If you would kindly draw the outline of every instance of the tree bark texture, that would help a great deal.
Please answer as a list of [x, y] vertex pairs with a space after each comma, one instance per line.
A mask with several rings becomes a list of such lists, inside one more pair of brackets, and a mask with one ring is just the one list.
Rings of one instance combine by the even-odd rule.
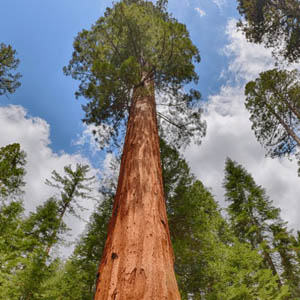
[[111, 219], [108, 230], [108, 236], [99, 268], [95, 300], [179, 300], [180, 296], [174, 272], [174, 256], [171, 243], [166, 211], [163, 187], [155, 103], [154, 86], [152, 80], [147, 80], [143, 86], [135, 89], [131, 106], [121, 164], [118, 185]]

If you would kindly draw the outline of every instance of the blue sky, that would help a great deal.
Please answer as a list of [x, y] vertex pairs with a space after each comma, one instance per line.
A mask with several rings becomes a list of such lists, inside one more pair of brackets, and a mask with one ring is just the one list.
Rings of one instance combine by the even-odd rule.
[[[62, 70], [71, 57], [73, 40], [79, 31], [89, 28], [103, 13], [106, 7], [111, 5], [111, 1], [89, 0], [11, 0], [0, 2], [0, 41], [13, 46], [17, 51], [21, 62], [18, 70], [22, 75], [22, 86], [10, 97], [0, 96], [0, 147], [17, 141], [27, 153], [26, 191], [24, 200], [26, 211], [32, 210], [53, 195], [53, 190], [43, 184], [46, 178], [50, 177], [52, 169], [62, 172], [66, 164], [87, 163], [92, 165], [92, 174], [107, 172], [112, 155], [97, 152], [87, 128], [83, 126], [81, 120], [84, 116], [81, 107], [85, 99], [75, 100], [74, 94], [79, 83], [68, 77], [64, 76]], [[225, 160], [229, 157], [243, 165], [253, 176], [257, 183], [265, 188], [276, 206], [281, 208], [283, 219], [289, 222], [290, 228], [300, 229], [299, 211], [300, 207], [299, 196], [300, 188], [296, 162], [284, 158], [280, 160], [265, 157], [265, 151], [257, 141], [252, 131], [248, 113], [244, 106], [244, 86], [247, 81], [255, 79], [260, 72], [274, 67], [274, 61], [270, 51], [261, 46], [248, 43], [242, 33], [235, 30], [238, 17], [235, 0], [169, 0], [169, 10], [181, 22], [186, 24], [193, 41], [199, 48], [202, 60], [197, 69], [200, 79], [198, 87], [203, 96], [204, 110], [203, 116], [208, 126], [207, 134], [200, 146], [191, 144], [183, 153], [196, 177], [208, 187], [222, 207], [226, 206], [222, 185]], [[69, 218], [68, 223], [72, 229], [71, 239], [75, 239], [85, 226], [84, 222]], [[87, 219], [95, 203], [87, 202], [81, 204], [88, 209], [82, 217]], [[64, 249], [65, 253], [70, 254], [71, 249]]]
[[[31, 116], [39, 117], [47, 121], [51, 126], [50, 136], [52, 148], [55, 152], [65, 151], [71, 153], [78, 151], [78, 147], [72, 143], [83, 130], [81, 120], [84, 116], [80, 105], [86, 101], [83, 99], [75, 100], [74, 93], [79, 83], [63, 75], [62, 70], [63, 66], [67, 65], [72, 53], [72, 45], [74, 38], [83, 28], [88, 29], [103, 13], [106, 7], [111, 5], [111, 1], [90, 0], [86, 1], [72, 0], [54, 0], [50, 1], [30, 0], [26, 1], [14, 0], [1, 2], [0, 36], [2, 42], [12, 45], [17, 51], [21, 62], [18, 70], [23, 75], [21, 88], [8, 98], [4, 96], [0, 97], [0, 105], [17, 104], [24, 106]], [[220, 53], [226, 39], [224, 29], [229, 18], [236, 15], [235, 3], [225, 5], [220, 9], [211, 0], [193, 1], [186, 1], [170, 0], [169, 9], [179, 20], [187, 25], [193, 40], [200, 50], [202, 61], [197, 68], [200, 78], [198, 89], [201, 91], [204, 100], [211, 94], [217, 91], [222, 83], [220, 76], [221, 71], [226, 65], [226, 57]], [[201, 17], [196, 8], [203, 10], [206, 15]]]

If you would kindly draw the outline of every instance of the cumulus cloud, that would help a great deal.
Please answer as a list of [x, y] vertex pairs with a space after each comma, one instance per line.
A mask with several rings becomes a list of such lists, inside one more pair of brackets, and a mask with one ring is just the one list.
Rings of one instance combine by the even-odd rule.
[[193, 172], [203, 181], [206, 186], [210, 188], [222, 207], [226, 206], [222, 184], [224, 176], [224, 167], [227, 156], [241, 164], [251, 173], [258, 184], [266, 188], [268, 194], [276, 206], [281, 208], [283, 219], [289, 222], [289, 228], [300, 229], [300, 220], [298, 214], [300, 210], [300, 204], [299, 200], [300, 188], [296, 162], [285, 158], [280, 160], [265, 157], [265, 151], [257, 141], [252, 131], [248, 113], [244, 106], [244, 86], [247, 81], [255, 79], [261, 71], [274, 67], [274, 62], [270, 51], [261, 46], [248, 43], [241, 32], [236, 31], [235, 20], [230, 20], [226, 30], [228, 38], [228, 43], [223, 52], [229, 59], [229, 67], [223, 74], [227, 75], [228, 81], [216, 95], [211, 95], [205, 109], [205, 117], [208, 126], [207, 133], [200, 148], [192, 145], [185, 154], [190, 163]]
[[[54, 169], [62, 175], [64, 166], [69, 165], [75, 166], [78, 163], [90, 165], [88, 159], [79, 154], [75, 154], [71, 155], [63, 152], [58, 154], [53, 152], [50, 146], [50, 138], [49, 140], [50, 126], [46, 121], [40, 118], [30, 117], [25, 109], [21, 106], [10, 105], [5, 107], [0, 107], [0, 147], [13, 143], [19, 143], [27, 155], [26, 175], [25, 179], [27, 183], [25, 190], [24, 201], [26, 212], [34, 211], [36, 207], [55, 194], [56, 190], [44, 184], [46, 178], [51, 178], [51, 173]], [[71, 241], [75, 239], [85, 226], [85, 222], [81, 221], [75, 221], [73, 217], [68, 217], [67, 224], [72, 228], [69, 239]], [[87, 220], [94, 205], [93, 201], [89, 200], [82, 204], [87, 210], [81, 213], [82, 218]], [[90, 175], [96, 175], [97, 171], [92, 167]], [[69, 254], [72, 248], [62, 250], [65, 254]]]
[[226, 34], [228, 38], [228, 43], [223, 50], [223, 54], [227, 56], [230, 60], [227, 72], [234, 80], [239, 81], [241, 87], [244, 83], [257, 77], [259, 73], [268, 69], [273, 68], [275, 63], [270, 50], [265, 48], [261, 45], [256, 44], [247, 42], [244, 36], [241, 31], [237, 31], [236, 24], [236, 20], [232, 19], [228, 22], [226, 30]]
[[206, 12], [198, 7], [195, 8], [195, 9], [198, 13], [200, 16], [201, 17], [202, 17], [206, 16]]

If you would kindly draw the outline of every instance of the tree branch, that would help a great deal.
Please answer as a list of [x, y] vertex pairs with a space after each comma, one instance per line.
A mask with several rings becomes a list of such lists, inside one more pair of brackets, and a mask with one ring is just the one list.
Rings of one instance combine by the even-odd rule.
[[172, 125], [180, 129], [185, 129], [187, 128], [183, 125], [181, 126], [177, 124], [176, 124], [170, 120], [170, 119], [158, 112], [157, 111], [157, 115]]

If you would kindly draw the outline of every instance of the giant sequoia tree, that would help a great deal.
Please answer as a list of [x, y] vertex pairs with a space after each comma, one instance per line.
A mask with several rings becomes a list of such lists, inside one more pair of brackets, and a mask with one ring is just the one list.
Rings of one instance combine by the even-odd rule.
[[188, 142], [196, 130], [200, 137], [204, 132], [204, 127], [200, 120], [200, 110], [195, 103], [199, 98], [199, 92], [192, 90], [187, 94], [184, 90], [184, 84], [197, 81], [198, 77], [195, 71], [193, 61], [199, 62], [200, 58], [197, 48], [191, 42], [186, 27], [167, 13], [165, 0], [157, 1], [156, 5], [149, 1], [135, 0], [124, 0], [110, 7], [90, 30], [82, 30], [75, 39], [73, 56], [65, 73], [81, 81], [77, 95], [86, 97], [89, 101], [84, 107], [86, 114], [84, 121], [88, 124], [95, 124], [117, 143], [127, 121], [127, 128], [116, 195], [106, 243], [99, 269], [99, 277], [95, 299], [180, 299], [174, 272], [174, 260], [169, 231], [163, 189], [159, 147], [155, 94], [170, 100], [164, 103], [172, 105], [172, 120], [160, 112], [159, 116], [177, 128], [177, 145], [181, 141]]

